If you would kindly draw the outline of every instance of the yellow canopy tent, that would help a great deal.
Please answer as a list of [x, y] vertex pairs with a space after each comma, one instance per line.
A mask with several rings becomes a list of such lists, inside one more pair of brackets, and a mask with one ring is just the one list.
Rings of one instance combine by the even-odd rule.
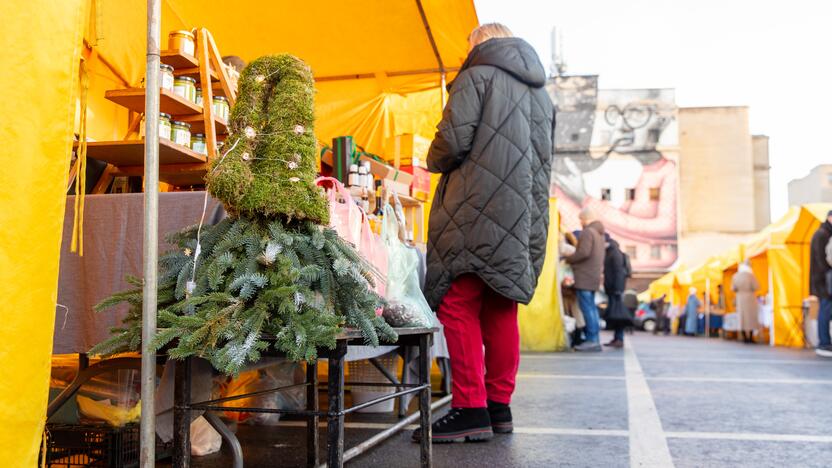
[[666, 299], [670, 300], [671, 292], [673, 285], [675, 273], [671, 271], [651, 283], [648, 289], [649, 293], [651, 299], [657, 299], [662, 296], [666, 296]]
[[[7, 155], [0, 182], [0, 294], [3, 298], [4, 326], [0, 328], [0, 362], [7, 371], [0, 384], [0, 457], [21, 466], [35, 466], [45, 416], [65, 195], [72, 135], [78, 124], [80, 84], [86, 80], [88, 137], [98, 140], [122, 139], [128, 123], [128, 112], [104, 99], [105, 90], [139, 85], [144, 74], [146, 13], [144, 0], [8, 0], [0, 3], [0, 15], [5, 19], [0, 41], [5, 56], [0, 71], [0, 86], [4, 91], [0, 109], [5, 118], [0, 133]], [[222, 53], [250, 60], [262, 54], [290, 52], [309, 62], [318, 80], [316, 132], [322, 142], [343, 134], [352, 135], [370, 151], [381, 151], [386, 137], [410, 131], [430, 138], [440, 115], [440, 87], [443, 71], [452, 76], [467, 55], [467, 35], [479, 23], [472, 1], [419, 0], [412, 2], [388, 2], [381, 0], [306, 2], [240, 0], [236, 2], [193, 0], [165, 0], [162, 9], [162, 37], [172, 30], [206, 26], [213, 33]]]
[[699, 292], [702, 293], [708, 292], [711, 304], [717, 303], [719, 299], [719, 294], [718, 285], [722, 284], [722, 277], [721, 262], [716, 258], [712, 257], [702, 264], [690, 271], [691, 282], [691, 286], [696, 287]]

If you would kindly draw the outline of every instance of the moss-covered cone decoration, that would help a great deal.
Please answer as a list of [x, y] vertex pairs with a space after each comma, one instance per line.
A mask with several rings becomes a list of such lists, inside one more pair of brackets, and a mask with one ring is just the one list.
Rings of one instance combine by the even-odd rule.
[[[396, 341], [396, 332], [375, 312], [383, 302], [372, 290], [371, 266], [331, 228], [326, 227], [328, 210], [325, 199], [315, 186], [315, 139], [312, 131], [313, 113], [313, 84], [310, 69], [296, 57], [282, 55], [257, 59], [243, 72], [239, 99], [231, 114], [231, 131], [226, 155], [215, 160], [207, 181], [210, 193], [223, 201], [231, 217], [214, 226], [194, 227], [173, 235], [169, 241], [178, 247], [161, 258], [158, 285], [158, 333], [152, 345], [174, 358], [193, 356], [209, 359], [215, 368], [230, 375], [239, 372], [247, 362], [255, 362], [270, 345], [295, 360], [315, 360], [319, 347], [334, 347], [337, 333], [345, 326], [360, 330], [368, 345]], [[98, 311], [125, 302], [129, 312], [120, 327], [113, 328], [111, 337], [90, 351], [95, 354], [110, 354], [141, 349], [142, 280], [132, 278], [133, 289], [113, 295], [97, 306]]]
[[225, 156], [214, 160], [207, 179], [209, 193], [223, 202], [228, 212], [233, 216], [297, 219], [326, 224], [328, 220], [326, 201], [314, 183], [316, 175], [316, 141], [313, 130], [314, 116], [314, 82], [311, 70], [302, 60], [290, 55], [264, 56], [250, 63], [241, 75], [239, 96], [230, 116], [230, 132], [225, 144]]

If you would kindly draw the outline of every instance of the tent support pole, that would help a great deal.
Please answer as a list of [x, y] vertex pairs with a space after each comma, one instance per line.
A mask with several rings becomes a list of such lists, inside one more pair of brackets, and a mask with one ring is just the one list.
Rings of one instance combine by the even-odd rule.
[[140, 467], [145, 468], [155, 467], [155, 406], [156, 356], [150, 345], [156, 333], [157, 301], [158, 225], [159, 136], [159, 82], [161, 19], [161, 0], [147, 0], [147, 49], [146, 53], [145, 146], [144, 200], [143, 263], [143, 293], [141, 363], [141, 402], [142, 406], [140, 430]]

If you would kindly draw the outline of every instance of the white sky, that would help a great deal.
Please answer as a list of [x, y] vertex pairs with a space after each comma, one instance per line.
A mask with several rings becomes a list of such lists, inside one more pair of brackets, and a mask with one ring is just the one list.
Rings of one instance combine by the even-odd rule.
[[751, 133], [770, 135], [772, 215], [775, 220], [788, 208], [787, 182], [806, 174], [818, 164], [832, 162], [832, 107], [832, 0], [474, 0], [480, 22], [502, 22], [535, 47], [548, 70], [551, 62], [550, 31], [556, 25], [562, 32], [568, 74], [599, 74], [600, 88], [675, 88], [677, 104], [682, 107], [694, 106], [745, 105], [750, 107]]

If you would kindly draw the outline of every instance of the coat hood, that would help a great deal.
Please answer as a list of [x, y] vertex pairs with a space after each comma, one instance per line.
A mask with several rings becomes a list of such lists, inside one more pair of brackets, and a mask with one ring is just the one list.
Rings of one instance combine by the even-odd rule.
[[606, 235], [605, 234], [605, 229], [601, 221], [594, 221], [585, 227], [587, 228], [585, 229], [592, 229], [599, 233], [602, 236]]
[[460, 71], [479, 65], [489, 65], [497, 67], [503, 70], [529, 86], [539, 88], [545, 86], [546, 76], [545, 71], [536, 52], [530, 44], [519, 38], [493, 38], [475, 47], [469, 54]]

